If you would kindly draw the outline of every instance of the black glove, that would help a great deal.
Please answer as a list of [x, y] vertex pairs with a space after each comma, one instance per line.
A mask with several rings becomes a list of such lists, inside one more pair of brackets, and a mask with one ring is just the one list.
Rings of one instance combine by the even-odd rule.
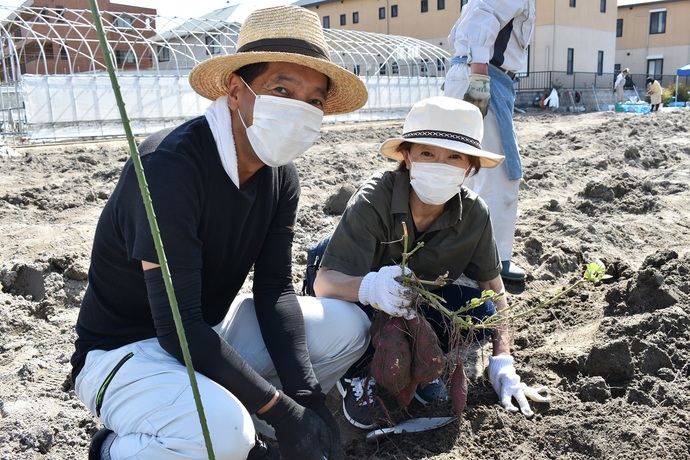
[[289, 395], [298, 403], [303, 406], [316, 412], [325, 423], [328, 429], [330, 437], [330, 449], [327, 453], [326, 457], [330, 460], [343, 460], [343, 455], [340, 431], [339, 426], [333, 415], [326, 405], [326, 394], [319, 392], [314, 392], [307, 390], [301, 390], [295, 393]]
[[254, 447], [250, 451], [247, 457], [247, 460], [281, 460], [280, 452], [277, 447], [263, 441], [256, 434], [256, 439]]
[[279, 390], [279, 397], [275, 405], [263, 414], [256, 414], [258, 418], [264, 420], [274, 428], [280, 451], [283, 460], [323, 460], [331, 449], [329, 431], [324, 421], [312, 410], [299, 405], [291, 398]]

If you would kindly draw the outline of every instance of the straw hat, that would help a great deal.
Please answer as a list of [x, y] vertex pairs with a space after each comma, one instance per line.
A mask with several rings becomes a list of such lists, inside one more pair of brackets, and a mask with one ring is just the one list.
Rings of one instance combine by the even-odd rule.
[[334, 114], [350, 112], [361, 108], [367, 101], [367, 90], [360, 78], [347, 70], [331, 62], [327, 43], [318, 16], [305, 8], [291, 5], [256, 10], [248, 16], [240, 30], [235, 54], [215, 57], [197, 64], [189, 74], [189, 82], [192, 88], [203, 97], [213, 100], [229, 92], [228, 84], [230, 75], [245, 65], [263, 62], [284, 62], [302, 65], [324, 73], [330, 80], [330, 89], [324, 108], [324, 114]]
[[405, 119], [402, 137], [389, 139], [381, 145], [380, 150], [383, 155], [396, 160], [404, 160], [403, 153], [397, 150], [401, 143], [407, 142], [437, 146], [473, 156], [479, 157], [481, 167], [490, 168], [496, 167], [504, 160], [504, 156], [486, 151], [481, 149], [481, 141], [483, 137], [483, 120], [480, 110], [472, 104], [456, 98], [439, 96], [421, 100], [414, 105]]

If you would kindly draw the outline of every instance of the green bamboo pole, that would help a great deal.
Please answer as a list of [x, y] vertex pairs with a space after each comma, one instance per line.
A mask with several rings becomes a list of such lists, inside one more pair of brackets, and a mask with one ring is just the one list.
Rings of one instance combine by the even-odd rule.
[[111, 82], [127, 139], [145, 208], [151, 230], [175, 324], [198, 413], [206, 445], [209, 460], [215, 460], [211, 440], [191, 358], [185, 332], [183, 327], [168, 265], [155, 214], [151, 197], [138, 150], [131, 128], [110, 53], [110, 49], [104, 32], [100, 14], [96, 0], [89, 0], [94, 22], [98, 34], [101, 49]]

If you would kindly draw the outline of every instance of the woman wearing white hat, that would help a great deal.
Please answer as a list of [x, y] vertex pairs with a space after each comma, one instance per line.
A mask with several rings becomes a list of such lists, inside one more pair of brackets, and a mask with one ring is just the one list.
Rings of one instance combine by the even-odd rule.
[[[302, 7], [284, 6], [257, 10], [248, 17], [240, 31], [235, 54], [212, 58], [197, 65], [188, 76], [191, 88], [212, 102], [205, 115], [146, 139], [140, 151], [198, 384], [213, 451], [217, 459], [339, 460], [342, 454], [338, 425], [325, 403], [325, 394], [366, 348], [367, 315], [346, 302], [296, 298], [292, 283], [291, 252], [300, 188], [293, 160], [310, 147], [318, 135], [323, 115], [358, 110], [368, 99], [361, 79], [330, 61], [329, 51], [318, 16]], [[161, 270], [132, 165], [129, 161], [100, 218], [93, 243], [89, 282], [76, 327], [78, 338], [72, 359], [74, 388], [78, 397], [106, 426], [92, 438], [88, 459], [208, 459], [206, 439], [201, 428]], [[257, 440], [253, 415], [272, 426], [280, 450]], [[253, 296], [237, 295], [253, 268]]]
[[[483, 126], [481, 113], [474, 105], [455, 98], [431, 97], [415, 104], [406, 118], [402, 137], [386, 140], [379, 149], [385, 156], [400, 161], [399, 169], [375, 175], [362, 185], [350, 201], [326, 248], [314, 285], [315, 295], [357, 302], [370, 318], [376, 308], [394, 316], [413, 317], [409, 290], [396, 281], [403, 250], [403, 221], [408, 228], [410, 249], [423, 240], [425, 245], [409, 260], [408, 266], [420, 279], [433, 280], [447, 272], [450, 280], [464, 276], [477, 282], [480, 289], [506, 293], [500, 274], [501, 266], [487, 206], [480, 197], [462, 185], [466, 177], [483, 167], [492, 168], [503, 162], [503, 157], [481, 149]], [[502, 403], [507, 409], [517, 411], [510, 399], [515, 398], [524, 414], [530, 416], [532, 412], [525, 396], [542, 401], [548, 400], [539, 394], [544, 388], [535, 390], [520, 382], [509, 354], [509, 339], [505, 327], [493, 330], [493, 355], [490, 359], [489, 375]], [[371, 396], [374, 381], [363, 381], [368, 372], [364, 365], [372, 357], [366, 354], [337, 384], [344, 397], [343, 406], [345, 415], [352, 424], [361, 428], [371, 428], [380, 422], [376, 399]], [[449, 308], [458, 309], [469, 300], [480, 296], [479, 290], [453, 284], [439, 289], [435, 292], [445, 298]], [[424, 387], [418, 387], [415, 396], [422, 403], [448, 396], [445, 386], [440, 379]], [[440, 314], [431, 307], [421, 307], [435, 329], [443, 347], [448, 348], [449, 339]], [[490, 301], [470, 312], [473, 316], [484, 317], [508, 307], [504, 296], [494, 304]]]

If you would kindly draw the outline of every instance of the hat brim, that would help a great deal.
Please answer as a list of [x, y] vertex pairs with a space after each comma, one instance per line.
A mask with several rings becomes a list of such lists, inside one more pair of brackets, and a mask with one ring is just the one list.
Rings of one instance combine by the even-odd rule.
[[400, 138], [392, 138], [384, 142], [380, 148], [380, 152], [385, 156], [395, 160], [404, 160], [403, 153], [397, 150], [400, 144], [404, 142], [437, 146], [461, 153], [474, 156], [480, 158], [480, 166], [484, 168], [493, 168], [501, 164], [504, 160], [504, 156], [490, 152], [456, 141], [444, 139], [432, 138], [416, 138], [412, 139]]
[[352, 112], [363, 107], [368, 97], [367, 88], [359, 77], [345, 69], [331, 62], [321, 59], [294, 53], [276, 52], [242, 52], [236, 54], [220, 56], [209, 59], [198, 64], [192, 69], [188, 77], [190, 86], [201, 96], [214, 101], [219, 97], [228, 94], [229, 90], [228, 85], [231, 74], [242, 67], [251, 64], [265, 62], [286, 62], [306, 66], [322, 73], [328, 77], [330, 81], [329, 93], [324, 106], [324, 114], [329, 115]]

